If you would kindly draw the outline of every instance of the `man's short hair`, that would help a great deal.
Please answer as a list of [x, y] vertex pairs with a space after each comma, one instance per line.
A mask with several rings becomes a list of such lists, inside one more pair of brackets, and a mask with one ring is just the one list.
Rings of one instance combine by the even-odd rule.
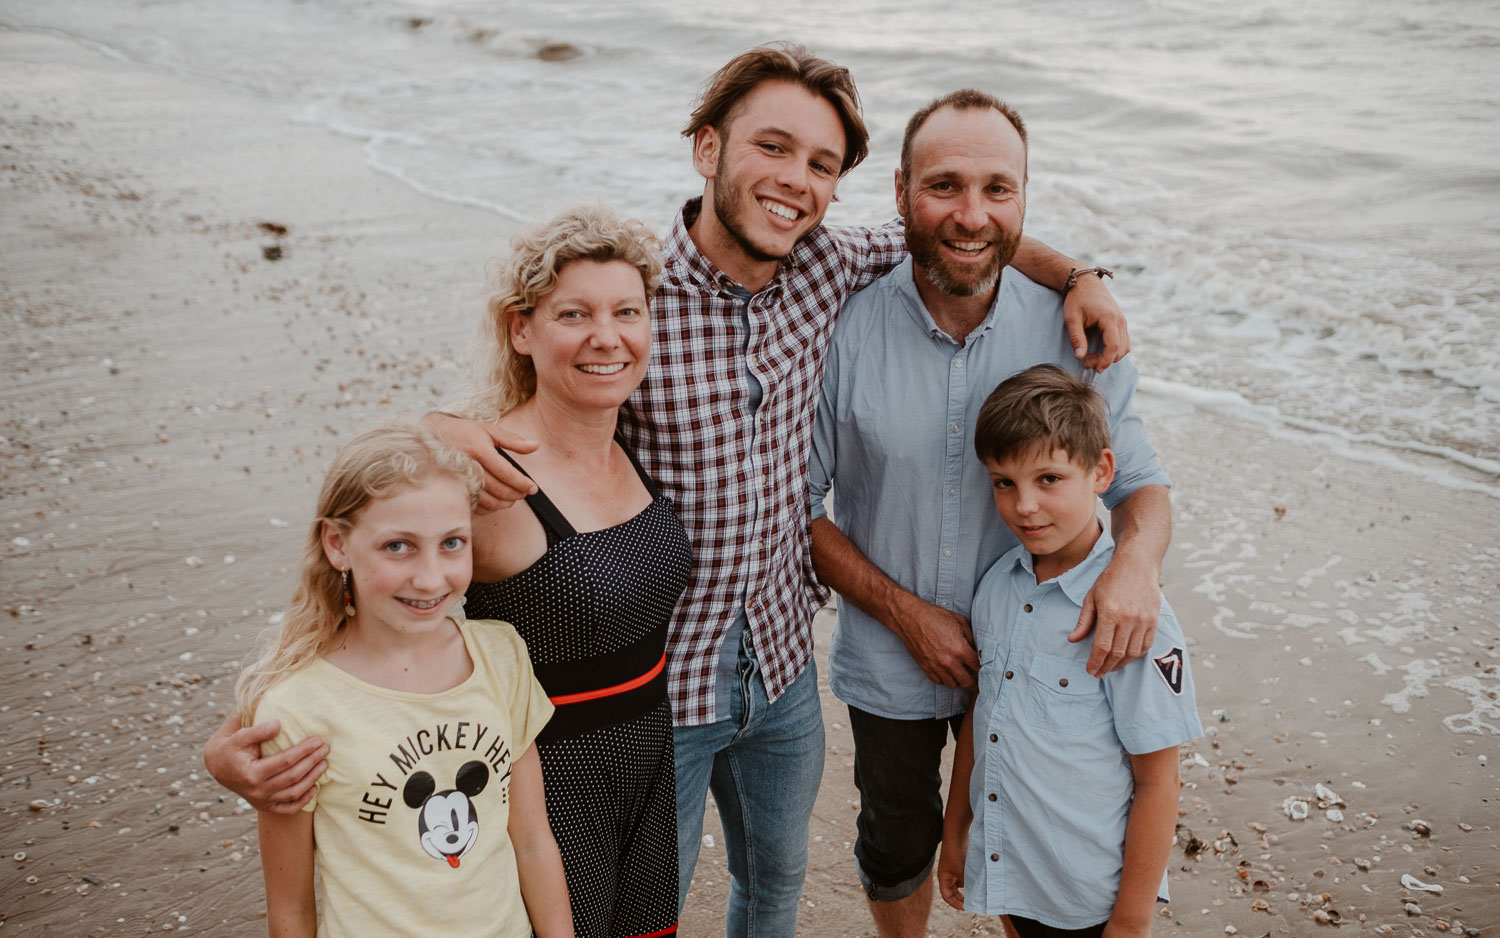
[[900, 168], [903, 178], [909, 178], [911, 167], [911, 154], [914, 138], [921, 128], [934, 113], [946, 107], [951, 107], [957, 110], [992, 109], [997, 111], [1009, 121], [1019, 134], [1024, 147], [1028, 147], [1025, 125], [1018, 112], [1008, 104], [989, 94], [970, 88], [952, 92], [935, 99], [919, 110], [909, 119], [904, 132], [900, 158]]
[[1066, 451], [1071, 461], [1086, 468], [1096, 466], [1111, 441], [1103, 397], [1076, 377], [1051, 364], [1041, 364], [1015, 375], [998, 385], [981, 406], [976, 422], [974, 442], [976, 455], [982, 460], [1000, 462], [1009, 457], [1060, 449]]
[[737, 115], [742, 101], [762, 83], [768, 81], [791, 82], [828, 101], [837, 112], [845, 134], [845, 148], [840, 175], [846, 174], [867, 156], [869, 134], [862, 117], [857, 90], [848, 69], [813, 55], [804, 45], [776, 41], [755, 47], [739, 54], [710, 77], [703, 89], [699, 101], [682, 133], [691, 140], [705, 127], [713, 127], [723, 135], [729, 122]]

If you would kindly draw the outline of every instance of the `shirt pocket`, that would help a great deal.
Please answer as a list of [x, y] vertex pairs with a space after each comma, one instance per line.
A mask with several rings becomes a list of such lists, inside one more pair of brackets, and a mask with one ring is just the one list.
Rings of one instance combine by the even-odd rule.
[[987, 723], [994, 710], [1001, 686], [1003, 682], [1004, 656], [995, 644], [980, 647], [980, 669], [978, 675], [978, 689], [973, 705], [975, 712], [975, 729], [976, 739], [982, 732], [988, 732]]
[[1102, 682], [1086, 673], [1084, 660], [1076, 661], [1050, 654], [1038, 654], [1033, 659], [1029, 673], [1026, 719], [1031, 725], [1067, 735], [1083, 735], [1094, 725], [1108, 718], [1106, 703]]

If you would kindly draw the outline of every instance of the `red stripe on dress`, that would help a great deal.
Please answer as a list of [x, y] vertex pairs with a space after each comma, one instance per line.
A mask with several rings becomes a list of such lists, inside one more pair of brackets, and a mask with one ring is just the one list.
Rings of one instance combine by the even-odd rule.
[[678, 925], [675, 923], [667, 928], [634, 936], [627, 936], [627, 938], [662, 938], [662, 936], [675, 935], [678, 930]]
[[[649, 682], [661, 673], [665, 665], [665, 652], [657, 663], [645, 674], [615, 685], [588, 691], [550, 697], [550, 701], [556, 706], [571, 704], [597, 699], [622, 693], [635, 689]], [[656, 936], [669, 934], [671, 930], [650, 933], [636, 938], [652, 938]]]

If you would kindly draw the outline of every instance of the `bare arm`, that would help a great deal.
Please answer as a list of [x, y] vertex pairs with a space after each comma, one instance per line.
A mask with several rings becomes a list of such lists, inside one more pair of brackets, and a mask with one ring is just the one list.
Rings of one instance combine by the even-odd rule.
[[571, 938], [574, 934], [568, 890], [561, 858], [548, 821], [540, 762], [533, 744], [515, 764], [511, 777], [511, 802], [508, 831], [515, 852], [521, 891], [526, 910], [537, 938]]
[[258, 813], [258, 831], [267, 901], [267, 919], [270, 938], [314, 938], [317, 928], [316, 902], [314, 887], [314, 840], [312, 811], [300, 811], [287, 815], [264, 812]]
[[937, 877], [941, 896], [952, 908], [963, 910], [964, 875], [970, 826], [973, 818], [969, 795], [969, 790], [974, 763], [973, 742], [974, 712], [972, 706], [965, 716], [956, 744], [950, 787], [944, 817], [943, 831]]
[[962, 616], [925, 601], [900, 586], [871, 562], [829, 518], [814, 518], [811, 528], [811, 546], [814, 568], [820, 580], [864, 612], [875, 618], [896, 634], [929, 679], [948, 687], [975, 688], [979, 663], [968, 621]]
[[[1086, 275], [1079, 278], [1064, 299], [1065, 324], [1076, 356], [1088, 367], [1100, 372], [1129, 353], [1130, 345], [1127, 324], [1117, 304], [1098, 276]], [[1032, 238], [1023, 237], [1012, 263], [1014, 267], [1031, 279], [1059, 292], [1064, 289], [1068, 275], [1073, 269], [1085, 266]], [[1104, 343], [1102, 351], [1096, 354], [1088, 353], [1085, 329], [1091, 326], [1098, 326]]]
[[1084, 600], [1082, 612], [1069, 641], [1078, 642], [1094, 631], [1094, 642], [1086, 670], [1097, 678], [1143, 656], [1152, 647], [1161, 606], [1160, 581], [1162, 561], [1171, 537], [1172, 524], [1170, 500], [1166, 486], [1148, 484], [1121, 501], [1111, 513], [1111, 528], [1116, 544], [1114, 556]]
[[1121, 883], [1111, 916], [1103, 934], [1105, 938], [1145, 938], [1149, 937], [1158, 890], [1169, 859], [1177, 817], [1180, 789], [1178, 748], [1174, 746], [1142, 755], [1131, 755], [1130, 760], [1135, 782], [1135, 791], [1128, 818]]
[[231, 714], [204, 746], [203, 755], [205, 767], [216, 781], [244, 799], [259, 811], [295, 815], [312, 795], [314, 785], [327, 767], [326, 758], [328, 747], [317, 737], [311, 736], [273, 756], [261, 758], [261, 744], [274, 738], [280, 730], [280, 723], [274, 720], [244, 728], [238, 717]]
[[484, 486], [481, 492], [478, 511], [483, 514], [508, 506], [537, 490], [535, 483], [496, 452], [497, 445], [513, 452], [528, 453], [536, 449], [537, 443], [518, 436], [497, 426], [440, 412], [430, 412], [423, 419], [423, 424], [435, 434], [479, 463], [485, 473]]

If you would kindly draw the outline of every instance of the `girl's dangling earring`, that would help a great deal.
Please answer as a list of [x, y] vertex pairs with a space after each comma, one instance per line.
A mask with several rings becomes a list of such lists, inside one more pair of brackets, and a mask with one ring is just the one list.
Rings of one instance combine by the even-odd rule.
[[344, 602], [344, 614], [348, 617], [352, 617], [356, 614], [356, 610], [353, 601], [351, 581], [351, 577], [349, 569], [345, 569], [341, 571], [342, 577], [342, 586]]

